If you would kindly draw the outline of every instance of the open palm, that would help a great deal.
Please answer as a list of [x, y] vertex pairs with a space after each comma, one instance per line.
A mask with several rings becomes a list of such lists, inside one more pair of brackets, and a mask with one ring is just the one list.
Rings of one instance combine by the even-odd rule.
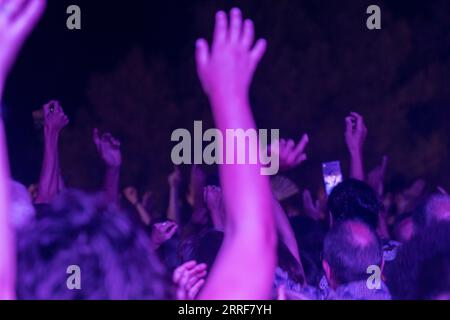
[[0, 74], [1, 80], [5, 80], [25, 40], [32, 30], [43, 13], [45, 5], [45, 0], [0, 0]]

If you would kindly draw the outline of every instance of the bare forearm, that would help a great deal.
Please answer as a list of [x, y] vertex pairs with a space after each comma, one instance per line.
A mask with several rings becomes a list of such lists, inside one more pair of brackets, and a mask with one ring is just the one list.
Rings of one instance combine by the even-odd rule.
[[299, 253], [299, 249], [297, 241], [295, 235], [288, 218], [286, 214], [278, 201], [275, 198], [273, 201], [276, 224], [279, 236], [290, 252], [299, 263], [301, 262]]
[[107, 167], [106, 169], [104, 181], [103, 189], [109, 201], [117, 202], [118, 200], [119, 189], [120, 173], [120, 167]]
[[137, 211], [140, 217], [142, 222], [147, 226], [149, 226], [151, 223], [151, 216], [147, 211], [142, 204], [138, 202], [139, 203], [135, 204], [135, 208]]
[[224, 212], [223, 214], [222, 209], [213, 209], [215, 210], [211, 210], [211, 218], [213, 225], [214, 229], [220, 231], [225, 231], [225, 225], [223, 217], [224, 217]]
[[[269, 224], [273, 225], [272, 206], [271, 201], [272, 197], [267, 177], [261, 175], [261, 166], [248, 164], [244, 165], [232, 164], [230, 165], [226, 164], [219, 167], [222, 184], [227, 216], [227, 228], [233, 228], [227, 231], [235, 231], [242, 226], [247, 230], [247, 226], [243, 226], [242, 222], [247, 220], [250, 223], [258, 222], [258, 226]], [[230, 98], [212, 101], [215, 121], [219, 130], [224, 133], [229, 129], [255, 129], [255, 124], [250, 109], [248, 99], [235, 99]], [[235, 152], [243, 152], [244, 150], [235, 150]], [[244, 151], [248, 152], [251, 147]]]
[[350, 177], [357, 180], [364, 181], [364, 173], [363, 160], [362, 151], [353, 151], [355, 152], [350, 152]]
[[174, 221], [178, 223], [180, 222], [180, 212], [179, 193], [177, 188], [173, 187], [170, 188], [169, 204], [167, 212], [167, 216], [168, 220], [170, 220]]
[[[202, 293], [200, 298], [213, 299], [269, 299], [275, 267], [275, 247], [276, 237], [275, 226], [272, 211], [271, 194], [268, 179], [260, 174], [260, 165], [222, 165], [219, 170], [222, 184], [225, 209], [227, 213], [224, 244], [219, 255], [218, 260]], [[247, 99], [232, 99], [223, 97], [223, 99], [211, 99], [215, 121], [218, 128], [222, 133], [228, 129], [249, 129], [255, 127], [249, 104]], [[237, 291], [232, 288], [241, 282], [247, 284], [238, 287]], [[240, 269], [236, 270], [235, 261], [240, 261]], [[258, 276], [252, 277], [254, 270], [258, 270]]]
[[38, 195], [36, 201], [38, 204], [49, 203], [58, 193], [58, 188], [60, 176], [59, 167], [58, 149], [59, 133], [54, 132], [50, 132], [46, 130], [44, 134], [44, 154], [39, 185]]
[[[15, 298], [15, 243], [13, 230], [11, 226], [9, 216], [10, 210], [9, 186], [10, 180], [8, 158], [6, 144], [6, 140], [3, 121], [0, 118], [0, 253], [0, 300], [11, 299]], [[0, 93], [3, 87], [0, 82]]]

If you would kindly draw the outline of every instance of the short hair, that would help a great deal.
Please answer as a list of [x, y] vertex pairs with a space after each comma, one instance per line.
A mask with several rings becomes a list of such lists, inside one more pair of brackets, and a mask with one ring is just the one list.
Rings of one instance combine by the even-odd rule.
[[[19, 299], [42, 300], [92, 300], [103, 299], [122, 300], [145, 299], [167, 299], [172, 297], [171, 285], [167, 273], [152, 251], [150, 239], [144, 230], [134, 226], [126, 215], [114, 205], [109, 204], [103, 195], [90, 195], [77, 191], [68, 191], [57, 198], [48, 211], [43, 213], [30, 225], [18, 234], [18, 268], [17, 291]], [[67, 270], [69, 266], [78, 266], [81, 271], [81, 290], [69, 290], [67, 284], [68, 277]]]
[[335, 222], [350, 220], [360, 220], [368, 224], [371, 228], [376, 229], [378, 222], [379, 213], [384, 208], [376, 193], [369, 185], [361, 181], [353, 179], [348, 179], [336, 186], [333, 190], [328, 200], [328, 208]]
[[353, 221], [346, 221], [339, 223], [332, 228], [327, 235], [324, 242], [323, 258], [329, 265], [334, 278], [340, 285], [367, 279], [367, 268], [374, 265], [381, 267], [383, 260], [383, 255], [381, 243], [375, 232], [365, 224], [359, 221], [355, 220]]
[[441, 194], [436, 194], [429, 197], [428, 201], [426, 202], [424, 214], [425, 214], [425, 224], [428, 226], [440, 221], [445, 220], [450, 221], [450, 196]]

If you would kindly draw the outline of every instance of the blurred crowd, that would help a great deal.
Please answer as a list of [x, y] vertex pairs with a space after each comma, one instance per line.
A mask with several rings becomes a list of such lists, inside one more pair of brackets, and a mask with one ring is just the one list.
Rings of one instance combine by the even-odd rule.
[[[380, 165], [366, 172], [364, 161], [364, 148], [368, 129], [362, 115], [352, 111], [344, 120], [347, 128], [343, 134], [348, 149], [350, 172], [331, 191], [301, 189], [291, 174], [306, 161], [308, 144], [315, 143], [304, 133], [298, 141], [290, 138], [272, 142], [271, 151], [279, 156], [280, 173], [269, 178], [260, 174], [260, 164], [230, 164], [208, 167], [197, 165], [175, 167], [167, 179], [168, 199], [164, 202], [154, 196], [155, 190], [141, 190], [133, 185], [120, 190], [120, 173], [122, 162], [121, 142], [111, 133], [92, 128], [92, 142], [105, 169], [102, 189], [94, 194], [72, 189], [65, 185], [59, 159], [60, 134], [69, 123], [61, 102], [54, 100], [43, 105], [41, 112], [43, 126], [44, 148], [40, 181], [28, 188], [10, 180], [3, 127], [1, 131], [0, 170], [0, 299], [246, 299], [335, 300], [450, 299], [450, 197], [442, 187], [429, 185], [421, 178], [410, 185], [387, 185], [385, 177], [389, 164], [388, 155], [380, 155]], [[264, 39], [255, 41], [253, 21], [243, 18], [239, 8], [228, 13], [217, 12], [213, 41], [198, 40], [195, 53], [199, 79], [210, 104], [216, 126], [219, 130], [256, 128], [248, 95], [254, 73], [267, 45]], [[0, 0], [0, 93], [19, 48], [42, 14], [45, 4], [43, 0]], [[81, 277], [70, 286], [67, 269], [74, 265], [81, 270]]]

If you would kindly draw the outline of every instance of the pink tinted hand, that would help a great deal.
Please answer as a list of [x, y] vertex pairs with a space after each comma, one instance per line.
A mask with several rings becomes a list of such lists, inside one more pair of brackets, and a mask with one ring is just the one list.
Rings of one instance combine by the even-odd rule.
[[43, 106], [44, 114], [44, 121], [45, 131], [51, 133], [58, 133], [70, 122], [67, 116], [64, 112], [59, 102], [57, 101], [51, 101]]
[[207, 264], [198, 264], [194, 261], [190, 261], [182, 265], [175, 270], [173, 274], [173, 281], [177, 287], [176, 295], [178, 300], [194, 300], [197, 296], [200, 290], [203, 286], [205, 282], [205, 278], [207, 274]]
[[9, 72], [17, 57], [18, 53], [27, 37], [29, 35], [40, 18], [44, 10], [46, 2], [45, 0], [4, 0], [0, 2], [0, 81], [5, 80]]
[[211, 99], [219, 98], [225, 96], [239, 98], [244, 98], [247, 96], [250, 84], [257, 66], [264, 54], [266, 49], [266, 41], [262, 39], [258, 40], [254, 46], [254, 26], [251, 20], [242, 21], [242, 15], [240, 9], [233, 9], [230, 14], [230, 25], [228, 26], [227, 16], [225, 12], [221, 11], [216, 14], [216, 23], [213, 43], [210, 51], [208, 47], [208, 43], [203, 39], [198, 40], [196, 46], [196, 58], [198, 74], [205, 92]]
[[349, 150], [351, 154], [357, 153], [361, 153], [367, 134], [367, 129], [365, 125], [363, 117], [357, 113], [351, 111], [351, 114], [345, 119], [346, 123], [346, 129], [345, 136], [347, 145]]
[[122, 160], [120, 146], [121, 146], [120, 141], [116, 139], [109, 133], [105, 133], [100, 136], [99, 134], [99, 130], [96, 128], [93, 133], [93, 139], [99, 153], [101, 157], [105, 163], [108, 167], [120, 167]]

